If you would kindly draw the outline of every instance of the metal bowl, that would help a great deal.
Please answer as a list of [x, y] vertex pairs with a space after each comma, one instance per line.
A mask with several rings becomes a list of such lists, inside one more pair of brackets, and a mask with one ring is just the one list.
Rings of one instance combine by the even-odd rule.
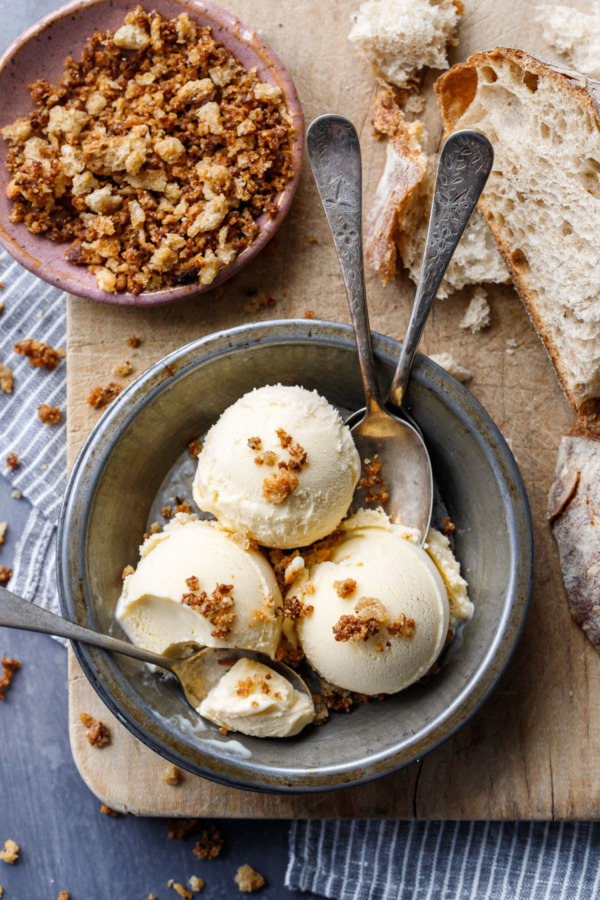
[[[65, 260], [66, 244], [58, 244], [27, 230], [24, 224], [10, 222], [12, 206], [5, 193], [10, 176], [5, 164], [9, 145], [0, 138], [0, 244], [22, 265], [47, 282], [68, 292], [97, 301], [119, 305], [150, 306], [161, 305], [188, 298], [213, 289], [231, 277], [252, 259], [268, 242], [277, 230], [288, 212], [300, 178], [304, 135], [304, 122], [299, 100], [291, 78], [278, 58], [260, 36], [225, 10], [206, 0], [140, 0], [139, 4], [148, 11], [155, 10], [164, 17], [173, 18], [185, 11], [195, 23], [211, 27], [214, 35], [247, 69], [255, 67], [261, 80], [279, 87], [290, 114], [293, 133], [293, 177], [274, 201], [278, 211], [272, 217], [264, 213], [256, 220], [260, 230], [257, 239], [230, 264], [222, 269], [210, 285], [193, 284], [135, 295], [130, 293], [108, 293], [97, 286], [95, 276], [84, 266], [78, 266]], [[0, 58], [0, 93], [2, 100], [0, 128], [32, 113], [33, 106], [28, 86], [42, 77], [56, 84], [64, 69], [64, 60], [68, 55], [78, 60], [89, 37], [96, 31], [117, 30], [134, 4], [129, 0], [74, 0], [45, 17], [15, 40]]]
[[[472, 395], [445, 371], [421, 355], [416, 360], [407, 397], [408, 406], [421, 428], [431, 453], [435, 478], [455, 526], [456, 549], [476, 611], [436, 677], [378, 703], [360, 706], [349, 715], [332, 715], [326, 724], [285, 740], [222, 736], [215, 726], [203, 723], [187, 705], [178, 686], [132, 661], [84, 646], [75, 646], [76, 655], [91, 684], [116, 717], [144, 743], [183, 769], [231, 786], [266, 791], [304, 792], [348, 786], [385, 775], [417, 759], [451, 735], [483, 703], [507, 663], [520, 635], [531, 591], [533, 548], [530, 516], [525, 492], [514, 458], [496, 427]], [[63, 615], [93, 629], [114, 631], [113, 613], [121, 590], [121, 569], [138, 560], [138, 548], [167, 475], [185, 455], [188, 442], [206, 430], [229, 404], [253, 387], [278, 382], [316, 389], [344, 411], [359, 408], [364, 402], [353, 334], [348, 326], [318, 321], [290, 320], [238, 327], [192, 342], [161, 360], [131, 384], [107, 410], [86, 441], [72, 471], [62, 509], [58, 535], [58, 571]], [[389, 384], [399, 352], [398, 342], [375, 334], [374, 345], [382, 386]]]

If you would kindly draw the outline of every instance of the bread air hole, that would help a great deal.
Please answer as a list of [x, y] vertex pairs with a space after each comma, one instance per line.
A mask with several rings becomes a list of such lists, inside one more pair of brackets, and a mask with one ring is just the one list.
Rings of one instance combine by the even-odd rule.
[[533, 93], [537, 92], [538, 86], [538, 76], [530, 71], [525, 71], [523, 75], [523, 82], [528, 89]]
[[493, 83], [497, 81], [498, 77], [497, 73], [492, 67], [488, 66], [482, 66], [479, 71], [479, 77], [482, 82], [487, 83]]
[[511, 263], [514, 268], [519, 272], [528, 272], [530, 268], [526, 257], [521, 249], [516, 249], [511, 255]]

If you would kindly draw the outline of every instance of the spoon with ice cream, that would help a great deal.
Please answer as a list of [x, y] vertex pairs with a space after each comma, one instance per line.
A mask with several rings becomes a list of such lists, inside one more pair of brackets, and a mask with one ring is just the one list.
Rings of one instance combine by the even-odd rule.
[[[165, 669], [177, 678], [189, 703], [200, 714], [221, 724], [220, 713], [232, 717], [224, 720], [225, 727], [247, 734], [263, 737], [285, 737], [294, 735], [314, 719], [314, 708], [310, 691], [297, 673], [286, 665], [270, 658], [267, 654], [243, 649], [206, 647], [185, 658], [173, 658], [83, 627], [31, 603], [0, 586], [0, 626], [50, 634], [122, 654]], [[247, 686], [244, 692], [239, 691], [239, 684]]]
[[457, 131], [445, 143], [441, 152], [422, 267], [407, 333], [386, 404], [382, 402], [374, 364], [364, 282], [361, 221], [361, 160], [358, 136], [352, 122], [338, 115], [324, 115], [313, 121], [307, 132], [307, 148], [314, 175], [334, 240], [348, 297], [367, 407], [356, 412], [347, 420], [363, 464], [363, 474], [353, 500], [352, 511], [374, 502], [384, 505], [391, 521], [419, 529], [423, 541], [429, 528], [433, 501], [433, 484], [431, 463], [425, 443], [418, 428], [402, 406], [412, 364], [425, 323], [442, 278], [482, 191], [492, 166], [494, 152], [487, 138], [477, 131]]

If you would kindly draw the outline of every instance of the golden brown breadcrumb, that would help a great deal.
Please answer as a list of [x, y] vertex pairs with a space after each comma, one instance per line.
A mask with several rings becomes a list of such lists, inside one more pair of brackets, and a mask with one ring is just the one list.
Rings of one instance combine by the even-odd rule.
[[60, 352], [49, 345], [34, 339], [28, 338], [14, 344], [13, 350], [18, 354], [26, 356], [29, 360], [31, 366], [51, 370], [55, 369], [58, 365], [62, 356], [64, 356], [64, 351]]
[[254, 892], [263, 887], [266, 883], [265, 878], [249, 865], [246, 864], [239, 867], [234, 878], [235, 883], [238, 885], [240, 891], [245, 892]]
[[118, 817], [119, 813], [104, 803], [102, 803], [100, 809], [101, 813], [110, 817]]
[[163, 770], [161, 774], [161, 780], [166, 783], [174, 786], [179, 784], [181, 780], [181, 771], [178, 767], [171, 763], [170, 762]]
[[[2, 656], [0, 660], [3, 672], [0, 678], [0, 701], [4, 699], [4, 691], [10, 683], [16, 670], [20, 668], [21, 664], [19, 660], [8, 657]], [[0, 567], [0, 573], [1, 571], [2, 567]], [[12, 572], [12, 570], [7, 571]]]
[[113, 382], [111, 382], [104, 388], [97, 386], [93, 388], [86, 401], [88, 404], [94, 408], [101, 408], [113, 401], [120, 393], [122, 389], [121, 386]]
[[176, 882], [171, 878], [167, 883], [167, 887], [172, 889], [184, 900], [193, 900], [193, 893], [180, 883]]
[[3, 850], [0, 853], [0, 858], [3, 862], [11, 865], [17, 862], [19, 855], [20, 848], [16, 842], [10, 839], [5, 841]]
[[100, 748], [110, 743], [110, 732], [108, 728], [104, 723], [84, 712], [80, 713], [80, 720], [86, 728], [85, 734], [91, 746]]
[[60, 423], [63, 418], [63, 414], [59, 406], [53, 407], [47, 404], [42, 404], [37, 408], [38, 416], [44, 424], [55, 425]]
[[13, 572], [12, 568], [8, 568], [3, 565], [0, 565], [0, 584], [7, 584], [11, 577]]
[[18, 455], [13, 451], [8, 454], [6, 458], [6, 464], [8, 469], [14, 470], [20, 465], [20, 461]]
[[210, 597], [205, 591], [200, 591], [198, 578], [193, 576], [185, 580], [190, 592], [183, 595], [181, 602], [196, 610], [214, 626], [211, 635], [218, 638], [224, 638], [229, 634], [236, 615], [234, 611], [233, 585], [217, 584]]
[[1, 363], [0, 364], [0, 390], [8, 394], [12, 393], [13, 385], [13, 374], [11, 369], [7, 366]]
[[199, 859], [213, 859], [218, 857], [223, 847], [224, 841], [220, 831], [215, 825], [210, 825], [203, 833], [201, 839], [196, 844], [193, 850], [194, 855]]
[[193, 439], [188, 445], [188, 452], [193, 458], [197, 458], [202, 450], [202, 442], [198, 439]]

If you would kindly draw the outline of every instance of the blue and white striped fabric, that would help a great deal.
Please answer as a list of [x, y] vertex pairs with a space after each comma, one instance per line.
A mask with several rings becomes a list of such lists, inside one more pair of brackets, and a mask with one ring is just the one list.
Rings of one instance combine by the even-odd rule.
[[285, 887], [307, 891], [338, 900], [596, 900], [600, 895], [600, 823], [462, 822], [334, 821], [293, 822], [290, 832], [290, 853]]
[[[15, 592], [55, 612], [59, 612], [54, 560], [56, 524], [66, 481], [66, 435], [65, 420], [53, 426], [42, 423], [37, 414], [37, 407], [43, 403], [60, 407], [64, 416], [66, 404], [66, 359], [53, 371], [31, 367], [27, 358], [14, 352], [13, 347], [17, 341], [32, 337], [56, 348], [66, 346], [66, 300], [63, 292], [46, 284], [24, 269], [3, 253], [0, 257], [0, 280], [4, 286], [0, 296], [4, 308], [0, 316], [0, 361], [14, 372], [13, 394], [0, 393], [0, 473], [32, 504], [32, 510], [16, 550], [10, 587]], [[9, 452], [16, 452], [20, 461], [19, 467], [13, 470], [6, 469], [5, 460]], [[1, 518], [11, 518], [7, 512]]]

